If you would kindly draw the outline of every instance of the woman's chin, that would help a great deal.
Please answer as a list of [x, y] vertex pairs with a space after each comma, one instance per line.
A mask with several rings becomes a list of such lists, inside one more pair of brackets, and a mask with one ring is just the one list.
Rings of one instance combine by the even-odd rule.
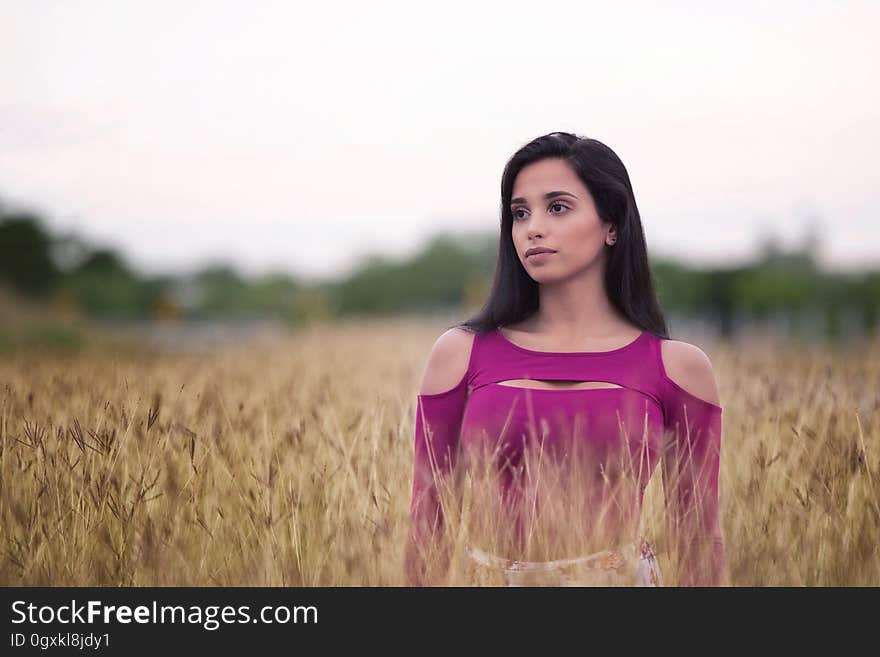
[[552, 284], [564, 280], [565, 277], [555, 273], [543, 271], [537, 272], [529, 272], [530, 277], [537, 283], [543, 285]]

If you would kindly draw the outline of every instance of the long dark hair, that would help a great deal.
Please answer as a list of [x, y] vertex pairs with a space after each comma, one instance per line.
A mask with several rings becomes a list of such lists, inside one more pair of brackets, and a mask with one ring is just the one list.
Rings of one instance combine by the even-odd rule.
[[516, 253], [511, 234], [512, 216], [510, 205], [514, 182], [521, 169], [527, 165], [545, 158], [560, 158], [565, 160], [589, 190], [600, 218], [614, 223], [617, 230], [617, 241], [613, 247], [608, 246], [605, 288], [611, 304], [635, 325], [662, 338], [669, 338], [665, 319], [656, 296], [642, 225], [627, 170], [615, 152], [600, 141], [564, 132], [554, 132], [535, 139], [518, 150], [505, 165], [501, 185], [501, 230], [493, 283], [487, 301], [473, 318], [453, 326], [481, 333], [523, 320], [538, 310], [539, 286], [526, 272]]

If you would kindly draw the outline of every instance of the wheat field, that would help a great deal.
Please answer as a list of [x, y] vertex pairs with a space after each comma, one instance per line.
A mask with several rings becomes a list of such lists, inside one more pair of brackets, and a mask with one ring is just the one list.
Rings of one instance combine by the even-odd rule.
[[[428, 351], [445, 324], [407, 319], [316, 324], [279, 338], [198, 353], [175, 353], [149, 349], [93, 351], [67, 356], [32, 352], [7, 355], [0, 360], [0, 584], [7, 586], [395, 586], [404, 584], [402, 564], [412, 479], [412, 450], [416, 394]], [[723, 527], [732, 586], [878, 586], [880, 581], [880, 345], [876, 340], [834, 348], [803, 343], [700, 344], [713, 361], [724, 410], [721, 485]], [[662, 489], [658, 470], [646, 490], [643, 520], [656, 539], [661, 567], [665, 567]], [[450, 584], [460, 583], [453, 567]]]

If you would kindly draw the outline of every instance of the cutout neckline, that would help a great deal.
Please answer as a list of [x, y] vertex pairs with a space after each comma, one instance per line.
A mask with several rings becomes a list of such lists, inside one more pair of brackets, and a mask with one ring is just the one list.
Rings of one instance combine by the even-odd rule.
[[579, 351], [569, 352], [543, 351], [528, 349], [517, 344], [504, 335], [500, 326], [494, 330], [501, 338], [506, 343], [515, 349], [525, 353], [533, 355], [552, 356], [601, 356], [615, 354], [626, 350], [632, 347], [641, 340], [649, 332], [642, 330], [635, 339], [619, 348], [605, 351]]
[[[625, 387], [613, 382], [605, 381], [565, 379], [535, 379], [527, 378], [525, 379], [507, 379], [495, 382], [498, 385], [523, 389], [564, 390], [585, 390], [608, 389], [613, 389]], [[511, 385], [511, 382], [524, 382], [547, 383], [552, 381], [560, 381], [564, 383], [575, 384], [563, 387], [543, 386]], [[593, 384], [605, 384], [603, 385], [594, 385], [586, 387], [574, 387], [582, 383]]]
[[591, 394], [600, 393], [607, 393], [611, 392], [618, 393], [622, 391], [633, 391], [634, 389], [626, 386], [585, 388], [538, 388], [504, 385], [498, 382], [492, 382], [486, 385], [488, 385], [507, 390], [525, 393], [549, 393], [555, 395], [560, 395], [574, 393], [587, 393]]

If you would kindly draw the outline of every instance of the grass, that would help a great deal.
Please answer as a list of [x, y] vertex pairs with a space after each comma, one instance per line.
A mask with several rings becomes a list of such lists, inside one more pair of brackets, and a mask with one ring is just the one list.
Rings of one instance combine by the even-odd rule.
[[[285, 339], [227, 348], [210, 355], [114, 349], [78, 351], [14, 350], [0, 356], [0, 585], [80, 585], [165, 586], [171, 585], [292, 586], [400, 585], [411, 488], [415, 396], [427, 352], [443, 326], [411, 321], [363, 321], [305, 328]], [[702, 345], [713, 361], [725, 411], [721, 490], [727, 557], [732, 585], [880, 586], [880, 394], [880, 345], [876, 341], [842, 348], [800, 344]], [[665, 562], [661, 488], [657, 471], [646, 489], [644, 523], [655, 536], [662, 568]]]

